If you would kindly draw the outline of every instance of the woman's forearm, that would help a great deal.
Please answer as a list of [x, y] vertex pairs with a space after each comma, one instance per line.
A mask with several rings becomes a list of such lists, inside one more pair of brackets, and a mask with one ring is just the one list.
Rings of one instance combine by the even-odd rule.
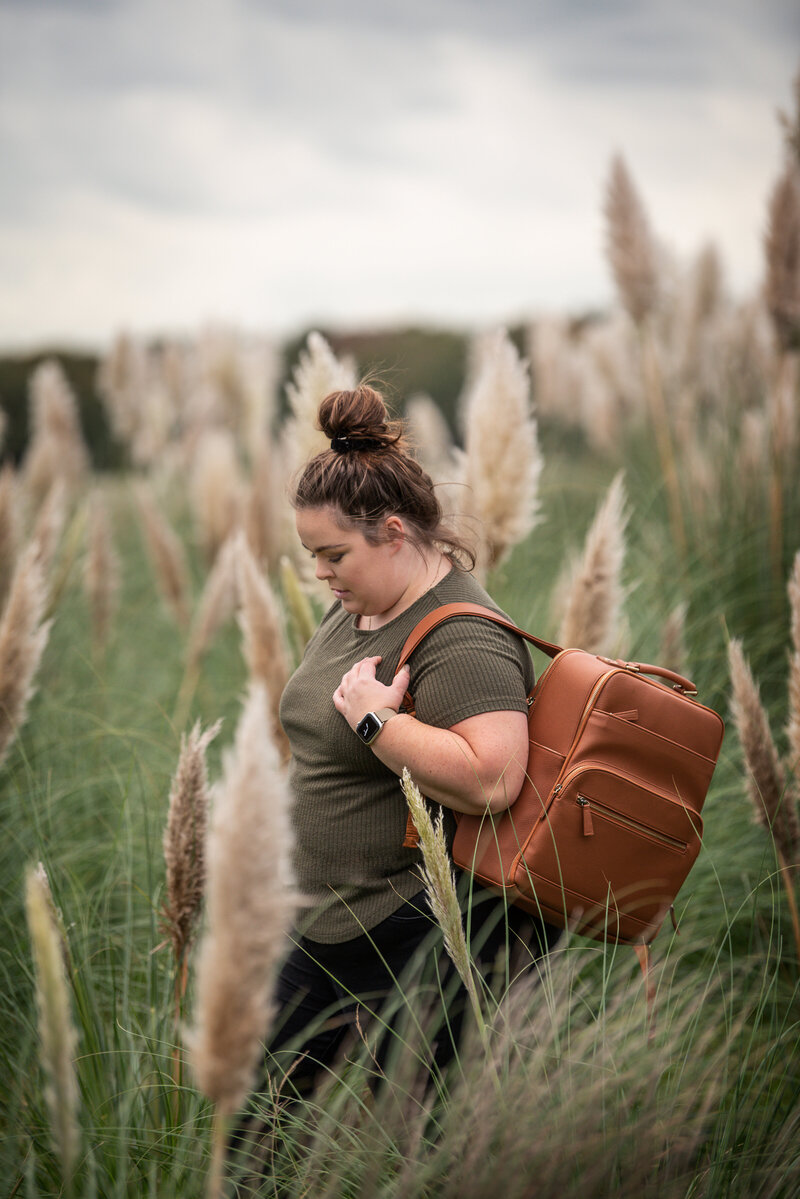
[[402, 712], [387, 722], [370, 748], [389, 769], [400, 775], [406, 766], [415, 782], [427, 797], [456, 811], [471, 814], [483, 814], [486, 810], [501, 811], [514, 802], [522, 786], [525, 764], [519, 761], [520, 752], [508, 749], [508, 720], [525, 727], [525, 716], [515, 712], [503, 712], [472, 719], [481, 721], [480, 747], [477, 752], [469, 737], [474, 726], [468, 721], [463, 722], [464, 732], [429, 726]]

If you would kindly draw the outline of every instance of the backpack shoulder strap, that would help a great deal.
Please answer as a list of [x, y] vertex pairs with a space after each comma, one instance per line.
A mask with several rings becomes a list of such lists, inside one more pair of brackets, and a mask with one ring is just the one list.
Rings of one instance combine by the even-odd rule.
[[562, 647], [538, 638], [516, 626], [509, 620], [488, 608], [478, 604], [453, 602], [439, 607], [423, 617], [411, 632], [403, 645], [397, 667], [398, 672], [423, 639], [434, 629], [447, 620], [459, 616], [478, 616], [489, 620], [524, 638], [550, 657], [554, 657], [561, 652]]

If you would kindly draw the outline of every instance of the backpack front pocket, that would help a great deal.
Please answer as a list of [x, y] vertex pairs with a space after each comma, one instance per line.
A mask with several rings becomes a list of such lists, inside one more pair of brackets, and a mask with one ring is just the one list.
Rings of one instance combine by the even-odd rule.
[[600, 767], [583, 766], [569, 773], [555, 786], [548, 807], [518, 855], [512, 871], [515, 885], [524, 893], [534, 894], [543, 907], [559, 912], [573, 925], [603, 926], [615, 934], [628, 939], [659, 922], [676, 895], [699, 852], [702, 824], [700, 817], [671, 796], [650, 787], [634, 777]]

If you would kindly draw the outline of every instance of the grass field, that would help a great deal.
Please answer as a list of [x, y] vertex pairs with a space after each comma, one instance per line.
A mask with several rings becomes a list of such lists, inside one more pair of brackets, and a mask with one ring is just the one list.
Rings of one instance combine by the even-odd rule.
[[[489, 1011], [490, 1050], [470, 1041], [445, 1095], [424, 1103], [414, 1071], [415, 1029], [379, 1097], [369, 1102], [355, 1065], [313, 1105], [287, 1116], [264, 1193], [323, 1196], [631, 1195], [788, 1196], [800, 1190], [800, 966], [772, 839], [753, 819], [736, 732], [730, 726], [707, 804], [704, 851], [677, 901], [680, 937], [665, 926], [655, 943], [658, 996], [654, 1038], [648, 1041], [643, 992], [632, 954], [572, 937], [554, 956], [538, 989], [517, 988]], [[175, 966], [158, 919], [165, 892], [161, 842], [181, 734], [195, 717], [225, 723], [208, 756], [213, 778], [236, 725], [248, 676], [238, 626], [226, 621], [203, 657], [190, 707], [175, 724], [187, 644], [161, 600], [144, 547], [129, 479], [113, 476], [93, 481], [104, 495], [122, 568], [119, 607], [103, 652], [94, 645], [78, 555], [70, 566], [70, 527], [52, 570], [60, 590], [30, 712], [2, 766], [0, 870], [2, 893], [2, 1103], [4, 1127], [0, 1174], [9, 1195], [192, 1196], [205, 1193], [212, 1112], [184, 1069], [176, 1082]], [[624, 571], [626, 656], [657, 661], [662, 626], [677, 601], [686, 602], [687, 671], [699, 682], [701, 700], [728, 716], [727, 636], [742, 636], [776, 730], [786, 721], [789, 630], [786, 577], [800, 538], [800, 500], [786, 479], [780, 566], [769, 561], [769, 512], [726, 506], [693, 513], [686, 550], [679, 556], [670, 535], [664, 489], [647, 435], [623, 451], [629, 513]], [[541, 523], [491, 576], [492, 592], [517, 621], [549, 638], [559, 623], [550, 600], [567, 548], [579, 544], [619, 463], [544, 425]], [[71, 1182], [65, 1178], [39, 1048], [30, 939], [24, 911], [24, 871], [41, 860], [63, 923], [70, 1008], [76, 1031], [78, 1162]], [[206, 576], [201, 554], [185, 525], [195, 603]]]

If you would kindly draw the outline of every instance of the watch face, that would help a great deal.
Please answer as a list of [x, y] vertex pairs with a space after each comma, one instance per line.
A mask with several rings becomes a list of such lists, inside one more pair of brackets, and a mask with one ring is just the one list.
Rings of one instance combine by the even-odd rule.
[[368, 712], [363, 718], [356, 727], [357, 734], [368, 744], [375, 738], [382, 727], [382, 723], [373, 712]]

